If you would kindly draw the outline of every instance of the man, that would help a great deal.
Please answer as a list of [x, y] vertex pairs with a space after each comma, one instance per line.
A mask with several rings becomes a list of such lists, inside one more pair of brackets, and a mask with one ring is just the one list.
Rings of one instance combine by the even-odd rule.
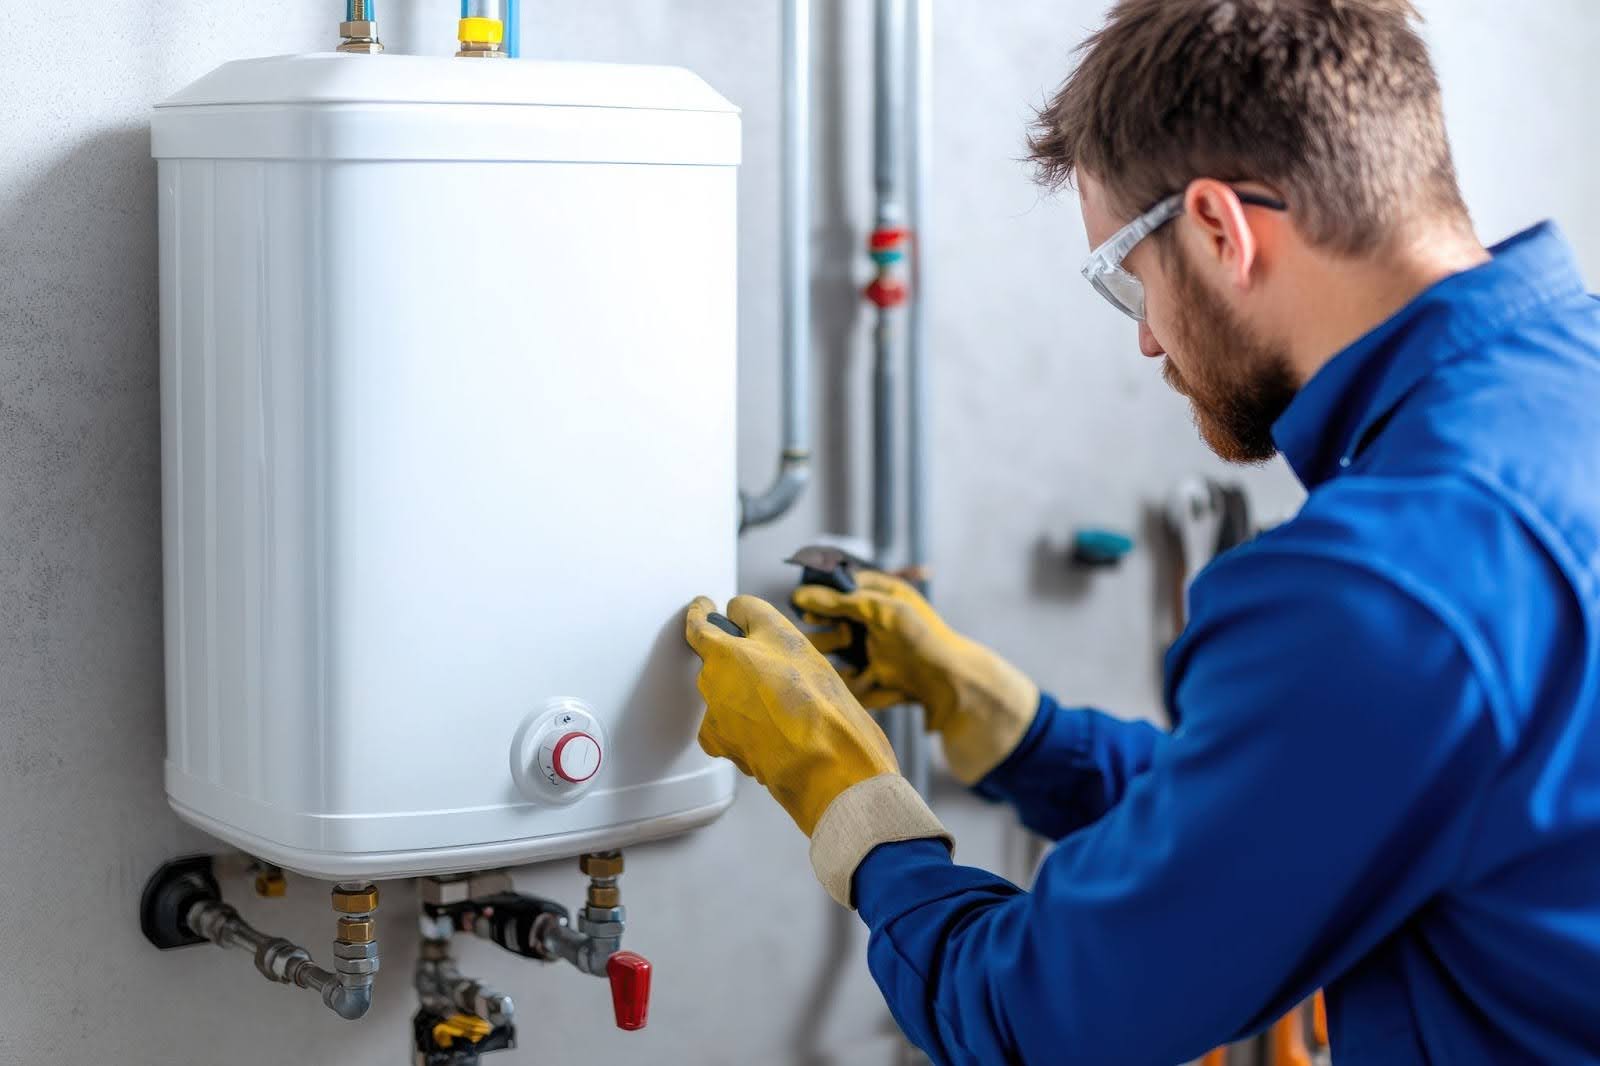
[[[1364, 1063], [1600, 1062], [1600, 316], [1555, 228], [1541, 225], [1488, 252], [1476, 240], [1453, 175], [1435, 75], [1405, 0], [1122, 0], [1038, 125], [1033, 149], [1048, 181], [1075, 180], [1091, 246], [1088, 280], [1138, 324], [1139, 346], [1190, 401], [1204, 439], [1223, 457], [1250, 463], [1281, 450], [1310, 493], [1298, 517], [1219, 559], [1194, 583], [1190, 624], [1166, 662], [1171, 733], [1059, 704], [993, 653], [953, 632], [906, 584], [877, 573], [850, 596], [808, 587], [794, 597], [809, 619], [845, 619], [868, 627], [868, 667], [842, 678], [823, 656], [845, 640], [838, 625], [806, 638], [771, 605], [742, 596], [728, 606], [745, 639], [708, 624], [709, 600], [690, 605], [687, 637], [704, 660], [702, 745], [764, 782], [807, 834], [821, 883], [870, 926], [869, 965], [906, 1034], [940, 1063], [1174, 1063], [1254, 1031], [1325, 985], [1336, 1059]], [[1057, 841], [1030, 891], [952, 861], [950, 837], [903, 779], [866, 709], [919, 700], [956, 776], [1016, 806], [1026, 824]]]

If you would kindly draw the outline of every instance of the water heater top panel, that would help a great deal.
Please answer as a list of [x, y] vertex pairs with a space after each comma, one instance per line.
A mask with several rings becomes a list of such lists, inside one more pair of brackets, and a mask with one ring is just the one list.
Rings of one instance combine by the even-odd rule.
[[737, 165], [740, 151], [739, 110], [691, 71], [671, 67], [536, 61], [503, 61], [415, 56], [326, 53], [230, 61], [159, 104], [152, 123], [152, 154], [157, 158], [378, 160], [557, 161]]

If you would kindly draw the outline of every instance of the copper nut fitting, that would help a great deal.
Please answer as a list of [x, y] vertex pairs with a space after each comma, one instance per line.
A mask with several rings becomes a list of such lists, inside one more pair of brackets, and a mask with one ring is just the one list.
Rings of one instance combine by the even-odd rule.
[[612, 908], [620, 906], [620, 890], [615, 886], [591, 885], [587, 894], [587, 901], [590, 906], [601, 908]]
[[332, 907], [334, 911], [344, 914], [361, 915], [368, 914], [376, 910], [379, 904], [379, 893], [374, 885], [365, 885], [361, 889], [351, 890], [336, 887], [332, 892]]
[[624, 861], [621, 852], [614, 852], [591, 853], [582, 855], [579, 860], [580, 871], [591, 878], [615, 878], [624, 872]]
[[362, 918], [340, 917], [337, 922], [337, 939], [342, 942], [363, 944], [373, 942], [376, 938], [376, 922], [370, 918]]

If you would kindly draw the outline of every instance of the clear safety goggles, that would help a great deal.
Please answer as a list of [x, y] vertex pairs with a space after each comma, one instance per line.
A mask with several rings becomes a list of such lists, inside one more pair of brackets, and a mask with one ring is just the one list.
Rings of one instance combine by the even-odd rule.
[[[1142, 282], [1122, 266], [1126, 258], [1138, 244], [1165, 224], [1183, 213], [1184, 194], [1180, 193], [1164, 199], [1123, 227], [1091, 252], [1081, 271], [1083, 276], [1107, 301], [1135, 321], [1143, 322], [1145, 317], [1144, 292]], [[1287, 205], [1280, 200], [1251, 193], [1234, 190], [1241, 203], [1277, 210], [1287, 210]]]

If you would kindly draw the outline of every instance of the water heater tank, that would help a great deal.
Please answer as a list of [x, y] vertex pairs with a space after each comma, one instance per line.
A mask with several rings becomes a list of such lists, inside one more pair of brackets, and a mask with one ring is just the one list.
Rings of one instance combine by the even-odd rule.
[[330, 880], [480, 869], [628, 844], [709, 822], [732, 801], [734, 771], [698, 749], [694, 662], [682, 639], [682, 608], [694, 594], [731, 595], [735, 580], [735, 193], [740, 140], [738, 112], [690, 72], [662, 68], [385, 56], [314, 55], [229, 63], [160, 105], [152, 122], [159, 190], [168, 798], [181, 817], [256, 857]]

